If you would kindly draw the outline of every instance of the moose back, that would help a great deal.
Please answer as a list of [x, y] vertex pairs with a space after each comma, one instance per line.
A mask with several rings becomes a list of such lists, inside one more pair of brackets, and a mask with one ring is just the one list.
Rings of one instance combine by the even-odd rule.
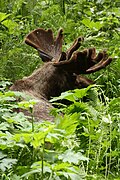
[[28, 95], [32, 96], [33, 98], [38, 100], [38, 103], [34, 107], [33, 111], [35, 119], [39, 121], [43, 120], [47, 120], [51, 121], [54, 119], [49, 113], [52, 106], [49, 102], [49, 99], [52, 97], [59, 96], [62, 92], [73, 89], [78, 88], [82, 88], [94, 83], [92, 80], [85, 77], [82, 75], [93, 73], [100, 70], [104, 68], [112, 62], [112, 58], [108, 58], [106, 51], [100, 52], [96, 56], [96, 48], [90, 48], [80, 51], [78, 49], [83, 41], [82, 37], [77, 38], [72, 45], [66, 52], [62, 52], [63, 35], [63, 31], [64, 30], [60, 29], [56, 38], [53, 37], [53, 33], [51, 29], [45, 30], [40, 28], [31, 32], [27, 35], [25, 39], [25, 43], [31, 46], [37, 50], [41, 58], [44, 63], [44, 65], [35, 71], [29, 76], [17, 81], [12, 85], [10, 89], [14, 91], [19, 91], [24, 92]]

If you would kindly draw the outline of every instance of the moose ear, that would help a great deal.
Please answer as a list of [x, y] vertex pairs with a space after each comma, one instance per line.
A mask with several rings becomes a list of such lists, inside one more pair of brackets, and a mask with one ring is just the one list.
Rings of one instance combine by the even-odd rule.
[[51, 61], [52, 59], [56, 61], [60, 61], [59, 60], [61, 56], [62, 51], [62, 47], [63, 33], [62, 35], [63, 30], [61, 29], [59, 30], [56, 40], [54, 40], [53, 33], [51, 29], [45, 30], [41, 28], [40, 28], [38, 29], [37, 29], [31, 32], [27, 35], [25, 39], [25, 43], [33, 47], [38, 50], [39, 54], [43, 61]]
[[76, 78], [76, 83], [75, 81], [76, 88], [84, 88], [89, 86], [90, 85], [96, 83], [90, 79], [89, 79], [86, 77], [79, 75], [77, 75]]

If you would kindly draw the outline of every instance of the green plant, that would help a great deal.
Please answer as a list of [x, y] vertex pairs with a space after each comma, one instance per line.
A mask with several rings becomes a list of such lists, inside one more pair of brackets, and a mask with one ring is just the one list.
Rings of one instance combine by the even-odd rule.
[[[56, 98], [53, 98], [52, 101], [53, 102], [57, 100], [64, 99], [68, 100], [72, 102], [73, 103], [68, 106], [63, 108], [62, 106], [61, 111], [68, 115], [76, 113], [78, 114], [78, 125], [76, 131], [77, 136], [77, 140], [79, 140], [79, 148], [83, 150], [86, 156], [89, 160], [85, 166], [86, 168], [86, 172], [88, 172], [88, 179], [93, 176], [93, 180], [96, 173], [97, 176], [102, 173], [106, 176], [104, 178], [111, 177], [111, 173], [114, 178], [119, 172], [119, 136], [119, 127], [120, 113], [119, 115], [120, 107], [120, 98], [115, 98], [111, 100], [105, 96], [105, 95], [101, 88], [98, 86], [93, 87], [89, 86], [88, 88], [79, 90], [78, 89], [71, 91], [66, 92], [61, 94], [61, 96]], [[81, 100], [86, 96], [85, 103]], [[89, 175], [90, 171], [92, 175], [92, 176]], [[104, 98], [104, 103], [102, 103], [102, 102]], [[100, 100], [102, 97], [102, 101]]]
[[[39, 176], [46, 178], [77, 179], [79, 172], [80, 176], [78, 179], [86, 177], [86, 179], [107, 179], [116, 180], [120, 179], [119, 170], [119, 153], [120, 149], [119, 145], [120, 97], [120, 75], [119, 71], [120, 67], [120, 51], [119, 47], [120, 37], [120, 29], [119, 25], [120, 15], [120, 6], [118, 0], [113, 1], [103, 0], [92, 1], [82, 0], [65, 0], [59, 1], [49, 0], [35, 0], [31, 1], [19, 0], [8, 0], [1, 1], [0, 24], [0, 79], [14, 81], [30, 74], [38, 67], [41, 62], [38, 56], [33, 49], [25, 46], [23, 42], [27, 33], [36, 28], [41, 27], [46, 29], [51, 28], [56, 33], [61, 26], [64, 30], [65, 41], [63, 49], [67, 49], [75, 38], [80, 36], [84, 36], [84, 42], [81, 49], [95, 46], [99, 52], [104, 47], [114, 59], [111, 66], [105, 70], [89, 75], [91, 79], [97, 80], [96, 82], [100, 87], [89, 88], [81, 91], [77, 90], [64, 93], [58, 98], [52, 100], [59, 108], [52, 110], [56, 120], [55, 123], [50, 123], [44, 122], [40, 124], [27, 121], [29, 117], [25, 117], [23, 113], [15, 113], [13, 109], [19, 110], [19, 107], [26, 108], [32, 113], [33, 100], [31, 101], [28, 97], [28, 102], [17, 103], [18, 99], [22, 100], [26, 97], [22, 94], [8, 91], [9, 82], [0, 82], [0, 133], [0, 175], [1, 179], [11, 180], [32, 179], [40, 179]], [[60, 100], [65, 98], [71, 102], [68, 106], [59, 103], [55, 100]], [[65, 115], [62, 117], [57, 115], [59, 112]], [[40, 134], [41, 139], [36, 138]], [[76, 157], [72, 159], [68, 157]], [[66, 163], [66, 157], [68, 161]]]
[[[1, 105], [0, 108], [0, 118], [1, 122], [0, 129], [0, 148], [1, 152], [0, 165], [0, 173], [2, 178], [15, 179], [13, 178], [24, 179], [48, 179], [80, 179], [91, 178], [93, 179], [101, 177], [110, 178], [118, 177], [119, 171], [119, 122], [120, 118], [119, 114], [120, 106], [120, 98], [109, 99], [104, 95], [102, 89], [98, 86], [93, 85], [81, 90], [78, 89], [62, 93], [60, 97], [50, 100], [60, 106], [59, 109], [56, 108], [51, 111], [55, 116], [55, 123], [44, 121], [40, 123], [35, 122], [34, 116], [30, 122], [28, 119], [22, 112], [17, 113], [12, 110], [19, 110], [19, 108], [27, 109], [31, 113], [35, 101], [31, 100], [22, 93], [18, 92], [6, 91], [5, 88], [8, 83], [2, 82], [1, 85], [3, 87], [0, 96]], [[66, 106], [56, 102], [64, 99], [71, 102], [70, 104]], [[101, 102], [100, 97], [104, 98], [104, 103]], [[58, 115], [62, 111], [63, 116]], [[27, 102], [22, 100], [26, 98]]]
[[67, 115], [64, 117], [57, 117], [57, 123], [43, 122], [39, 123], [27, 120], [29, 119], [21, 112], [17, 113], [12, 110], [19, 110], [19, 108], [28, 109], [32, 114], [32, 109], [34, 102], [30, 100], [26, 101], [16, 102], [17, 99], [21, 100], [26, 97], [23, 93], [17, 92], [8, 91], [4, 91], [0, 93], [1, 108], [0, 106], [0, 118], [1, 122], [0, 129], [0, 150], [1, 154], [0, 163], [0, 174], [3, 179], [6, 177], [10, 179], [16, 178], [25, 179], [48, 179], [46, 178], [53, 179], [59, 178], [70, 179], [84, 179], [85, 173], [82, 162], [89, 160], [80, 151], [76, 151], [75, 148], [77, 146], [77, 142], [74, 141], [75, 135], [76, 126], [78, 125], [78, 115], [75, 113], [71, 115]]
[[119, 72], [120, 62], [119, 60], [120, 56], [119, 45], [120, 37], [119, 26], [120, 10], [119, 3], [117, 0], [113, 2], [108, 2], [107, 0], [97, 1], [89, 1], [89, 2], [85, 0], [81, 1], [77, 0], [77, 1], [72, 0], [68, 2], [67, 0], [62, 1], [56, 0], [58, 1], [46, 1], [42, 0], [40, 2], [36, 0], [32, 1], [23, 1], [25, 0], [14, 1], [12, 0], [10, 1], [6, 1], [1, 3], [0, 24], [1, 28], [0, 32], [1, 46], [0, 56], [1, 60], [0, 65], [0, 78], [8, 78], [12, 81], [19, 79], [24, 76], [29, 75], [41, 62], [38, 56], [32, 48], [26, 47], [23, 43], [24, 38], [27, 33], [36, 28], [41, 27], [46, 29], [51, 28], [56, 34], [58, 30], [61, 26], [64, 30], [65, 41], [64, 44], [64, 49], [67, 49], [75, 38], [80, 36], [80, 35], [85, 37], [85, 40], [81, 48], [86, 47], [97, 46], [98, 51], [104, 48], [108, 51], [111, 56], [115, 59], [110, 67], [105, 71], [101, 71], [91, 75], [93, 79], [98, 79], [97, 82], [98, 84], [102, 84], [105, 92], [106, 96], [111, 97], [119, 97], [120, 92], [119, 89], [119, 81], [120, 77]]

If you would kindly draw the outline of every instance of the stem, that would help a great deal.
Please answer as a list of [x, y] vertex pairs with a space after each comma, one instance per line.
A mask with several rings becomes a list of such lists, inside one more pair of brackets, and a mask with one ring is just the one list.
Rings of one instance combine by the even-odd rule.
[[32, 119], [32, 132], [34, 132], [34, 119], [33, 112], [33, 108], [30, 108], [31, 115]]
[[44, 139], [42, 152], [41, 158], [42, 160], [42, 165], [41, 170], [42, 180], [44, 180], [44, 152], [45, 144], [45, 140], [46, 136]]
[[108, 174], [109, 174], [111, 166], [111, 153], [112, 151], [111, 146], [112, 136], [111, 131], [112, 127], [111, 126], [111, 122], [110, 125], [110, 150], [109, 163], [109, 169]]
[[101, 133], [99, 144], [100, 144], [97, 157], [96, 160], [97, 161], [96, 166], [96, 171], [97, 171], [99, 163], [100, 156], [101, 152], [102, 145], [101, 145], [103, 137], [103, 130]]
[[108, 168], [107, 159], [107, 146], [106, 148], [106, 161], [105, 174], [105, 180], [107, 177]]
[[65, 15], [65, 0], [61, 0], [59, 3], [59, 5], [63, 15]]
[[32, 113], [32, 132], [34, 132], [34, 118]]
[[[90, 147], [91, 141], [91, 137], [89, 136], [89, 141], [88, 154], [88, 159], [90, 155]], [[89, 133], [90, 135], [90, 126], [89, 117], [87, 117], [88, 119], [88, 125]], [[87, 161], [86, 174], [88, 171], [88, 167], [89, 161]]]
[[100, 159], [101, 149], [101, 145], [102, 139], [100, 142], [100, 146], [98, 152], [98, 154], [96, 158], [96, 173], [98, 171], [99, 159]]
[[62, 0], [62, 7], [63, 13], [65, 16], [65, 0]]
[[[33, 112], [33, 108], [30, 108], [31, 115], [32, 119], [32, 132], [34, 132], [34, 119]], [[35, 152], [33, 145], [32, 147], [32, 161], [34, 164], [35, 158], [35, 153], [34, 150]], [[35, 178], [35, 173], [34, 175], [34, 180]]]

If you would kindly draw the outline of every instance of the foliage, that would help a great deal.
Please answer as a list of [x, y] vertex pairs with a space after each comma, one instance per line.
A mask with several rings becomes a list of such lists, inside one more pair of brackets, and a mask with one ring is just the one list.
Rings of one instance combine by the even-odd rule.
[[58, 1], [50, 0], [41, 0], [43, 1], [35, 0], [31, 1], [19, 0], [1, 1], [0, 24], [1, 29], [0, 32], [1, 55], [0, 56], [1, 60], [0, 65], [0, 77], [9, 79], [13, 81], [22, 77], [30, 74], [37, 67], [42, 63], [39, 58], [34, 49], [26, 46], [23, 42], [25, 36], [32, 30], [39, 27], [46, 28], [44, 29], [51, 28], [56, 33], [61, 26], [64, 30], [64, 34], [65, 38], [63, 50], [69, 47], [73, 40], [81, 35], [85, 37], [85, 41], [80, 49], [84, 48], [94, 46], [96, 47], [98, 51], [103, 49], [107, 49], [110, 56], [111, 56], [115, 59], [109, 67], [104, 70], [97, 72], [93, 75], [91, 75], [93, 79], [97, 79], [97, 83], [102, 84], [106, 95], [110, 97], [119, 97], [120, 93], [120, 75], [119, 71], [120, 65], [120, 28], [119, 24], [120, 18], [120, 4], [118, 0], [113, 1], [103, 0], [91, 1], [83, 0], [69, 0], [56, 0]]
[[[119, 170], [119, 146], [119, 136], [120, 104], [120, 98], [115, 98], [111, 100], [105, 96], [105, 95], [100, 87], [96, 86], [92, 89], [90, 85], [89, 87], [84, 89], [78, 90], [69, 91], [61, 94], [60, 98], [55, 98], [51, 101], [55, 101], [60, 99], [66, 99], [72, 102], [66, 109], [66, 107], [61, 109], [61, 111], [65, 113], [65, 115], [70, 115], [75, 113], [79, 114], [79, 125], [78, 125], [76, 130], [77, 138], [79, 141], [79, 148], [83, 150], [87, 158], [89, 158], [89, 162], [87, 162], [86, 169], [87, 172], [92, 172], [90, 173], [99, 175], [101, 171], [105, 173], [105, 177], [109, 176], [116, 168], [118, 172]], [[85, 102], [80, 98], [84, 98], [85, 95], [86, 97]], [[100, 102], [100, 100], [102, 96], [102, 100]], [[93, 174], [93, 180], [95, 176]], [[103, 101], [103, 97], [104, 99], [104, 104]], [[116, 164], [115, 166], [115, 162], [116, 160]]]
[[[91, 86], [85, 89], [79, 90], [78, 89], [62, 93], [60, 97], [53, 98], [51, 102], [60, 108], [54, 108], [51, 112], [55, 117], [54, 123], [44, 121], [40, 123], [34, 122], [34, 118], [29, 122], [27, 117], [18, 109], [27, 109], [32, 114], [32, 109], [36, 101], [19, 92], [14, 92], [7, 90], [11, 82], [5, 81], [0, 81], [0, 147], [0, 178], [8, 180], [41, 179], [63, 179], [61, 180], [70, 179], [85, 179], [90, 180], [101, 179], [107, 179], [116, 180], [120, 179], [119, 170], [119, 156], [120, 149], [119, 145], [120, 121], [120, 75], [119, 71], [120, 67], [120, 4], [118, 0], [113, 1], [107, 0], [55, 0], [31, 0], [6, 0], [0, 2], [0, 56], [0, 79], [4, 80], [8, 79], [12, 82], [30, 74], [42, 63], [38, 55], [34, 49], [26, 46], [23, 42], [26, 35], [32, 30], [36, 28], [41, 27], [46, 29], [51, 28], [56, 33], [61, 26], [64, 30], [64, 38], [63, 51], [69, 48], [74, 39], [80, 36], [84, 36], [84, 42], [80, 49], [92, 47], [96, 47], [98, 51], [106, 49], [111, 57], [114, 59], [111, 65], [105, 69], [88, 76], [92, 79], [96, 81], [99, 86]], [[69, 102], [67, 106], [62, 104], [64, 100]], [[58, 115], [62, 112], [62, 116]]]
[[[120, 107], [120, 98], [115, 98], [110, 100], [104, 96], [104, 105], [97, 96], [100, 95], [101, 88], [97, 86], [91, 86], [85, 89], [69, 91], [61, 94], [59, 98], [55, 98], [50, 101], [55, 102], [61, 100], [66, 99], [72, 102], [67, 106], [63, 106], [61, 103], [61, 108], [52, 110], [52, 113], [56, 115], [55, 122], [49, 122], [45, 121], [41, 122], [35, 122], [35, 120], [28, 121], [29, 117], [25, 116], [22, 112], [19, 112], [19, 108], [28, 109], [32, 114], [32, 109], [35, 102], [27, 97], [26, 101], [24, 100], [26, 96], [22, 93], [5, 90], [5, 85], [10, 84], [7, 82], [1, 82], [0, 105], [0, 119], [1, 123], [0, 128], [0, 173], [1, 179], [19, 180], [24, 179], [32, 180], [33, 179], [72, 179], [70, 180], [79, 179], [101, 179], [108, 178], [113, 179], [119, 177], [119, 127], [120, 113], [119, 115]], [[60, 110], [63, 114], [63, 116], [59, 115]]]

